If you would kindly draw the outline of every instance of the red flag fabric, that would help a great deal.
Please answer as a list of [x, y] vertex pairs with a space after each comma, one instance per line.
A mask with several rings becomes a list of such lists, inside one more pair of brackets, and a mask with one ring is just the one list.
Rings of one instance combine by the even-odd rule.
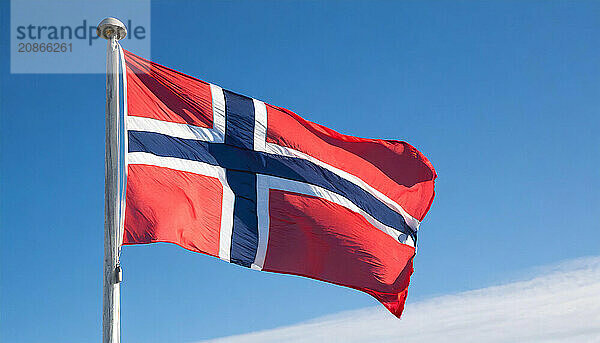
[[127, 110], [127, 186], [123, 245], [168, 242], [242, 266], [259, 270], [303, 276], [357, 289], [372, 295], [399, 318], [402, 312], [413, 267], [418, 227], [433, 202], [436, 173], [427, 158], [411, 145], [403, 141], [361, 138], [345, 135], [306, 120], [289, 110], [229, 91], [149, 61], [125, 51]]

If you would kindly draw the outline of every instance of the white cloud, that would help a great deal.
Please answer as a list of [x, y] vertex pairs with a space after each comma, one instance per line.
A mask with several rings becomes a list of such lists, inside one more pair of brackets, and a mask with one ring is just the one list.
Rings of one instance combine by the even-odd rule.
[[257, 342], [263, 343], [276, 342], [296, 343], [316, 342], [478, 342], [600, 342], [600, 257], [591, 257], [567, 262], [544, 270], [542, 274], [532, 279], [451, 295], [438, 297], [407, 305], [402, 319], [398, 320], [380, 307], [341, 313], [286, 327], [217, 339], [208, 342], [216, 343]]

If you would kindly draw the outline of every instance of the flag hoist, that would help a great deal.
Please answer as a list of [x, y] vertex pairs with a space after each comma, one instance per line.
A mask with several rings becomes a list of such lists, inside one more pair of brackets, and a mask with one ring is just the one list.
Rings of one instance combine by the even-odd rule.
[[120, 216], [119, 196], [120, 192], [119, 137], [119, 72], [120, 50], [118, 40], [125, 38], [127, 31], [125, 25], [116, 18], [106, 18], [98, 24], [97, 35], [107, 40], [106, 98], [105, 147], [105, 212], [104, 235], [104, 266], [103, 289], [103, 343], [120, 343], [120, 293], [121, 269], [119, 265], [119, 253], [122, 234], [120, 234]]

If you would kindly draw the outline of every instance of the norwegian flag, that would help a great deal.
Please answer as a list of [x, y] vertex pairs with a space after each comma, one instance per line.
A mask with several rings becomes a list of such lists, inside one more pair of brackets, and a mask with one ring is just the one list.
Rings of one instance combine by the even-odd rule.
[[433, 201], [435, 172], [430, 162], [412, 146], [402, 141], [359, 138], [342, 134], [304, 119], [288, 110], [220, 88], [124, 51], [126, 74], [127, 177], [123, 245], [168, 242], [242, 266], [259, 270], [303, 276], [357, 289], [372, 295], [399, 318], [407, 295], [419, 225]]

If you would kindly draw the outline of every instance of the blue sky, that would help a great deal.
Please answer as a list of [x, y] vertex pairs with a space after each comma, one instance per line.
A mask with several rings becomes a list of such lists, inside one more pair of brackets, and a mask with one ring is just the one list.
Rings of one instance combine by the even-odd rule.
[[[351, 135], [408, 140], [431, 160], [438, 174], [435, 203], [421, 226], [418, 252], [407, 306], [430, 297], [476, 289], [519, 277], [527, 269], [568, 259], [600, 255], [599, 145], [600, 73], [600, 2], [530, 1], [280, 2], [188, 2], [172, 3], [153, 1], [152, 10], [151, 58], [159, 63], [250, 96], [290, 109], [308, 119]], [[0, 136], [1, 141], [0, 284], [0, 342], [98, 342], [101, 330], [102, 257], [103, 251], [104, 74], [10, 75], [8, 3], [4, 0], [0, 6], [1, 44]], [[189, 342], [274, 328], [325, 315], [377, 305], [375, 300], [363, 293], [307, 279], [252, 271], [167, 244], [123, 248], [122, 339], [127, 342]], [[93, 52], [104, 55], [104, 45], [98, 44]]]

